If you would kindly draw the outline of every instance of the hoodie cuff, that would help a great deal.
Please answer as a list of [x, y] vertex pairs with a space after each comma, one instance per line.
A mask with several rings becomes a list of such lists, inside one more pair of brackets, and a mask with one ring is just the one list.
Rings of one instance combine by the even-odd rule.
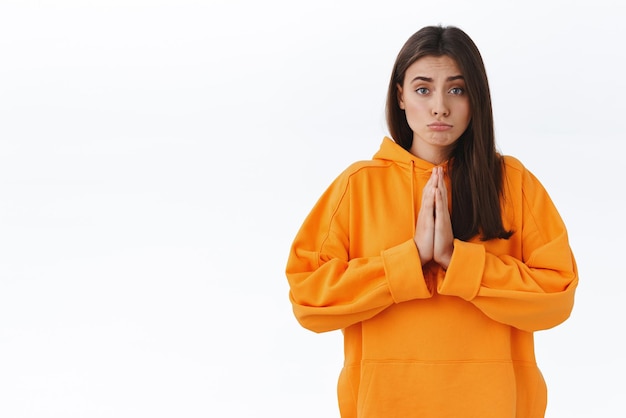
[[485, 258], [486, 254], [484, 246], [480, 244], [472, 243], [454, 239], [454, 251], [450, 263], [443, 279], [438, 286], [438, 293], [450, 296], [457, 296], [468, 301], [474, 299], [478, 293], [482, 279], [485, 263]]
[[414, 299], [424, 298], [428, 298], [432, 296], [426, 285], [418, 251], [413, 239], [411, 239], [401, 244], [381, 252], [384, 268], [392, 297], [395, 302], [399, 303]]

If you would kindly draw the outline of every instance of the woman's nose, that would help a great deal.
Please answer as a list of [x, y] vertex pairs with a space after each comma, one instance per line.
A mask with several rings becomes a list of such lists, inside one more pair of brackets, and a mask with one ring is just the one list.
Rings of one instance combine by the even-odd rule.
[[441, 95], [436, 95], [433, 99], [432, 110], [432, 114], [435, 116], [448, 116], [449, 113], [449, 109], [447, 105], [445, 97]]

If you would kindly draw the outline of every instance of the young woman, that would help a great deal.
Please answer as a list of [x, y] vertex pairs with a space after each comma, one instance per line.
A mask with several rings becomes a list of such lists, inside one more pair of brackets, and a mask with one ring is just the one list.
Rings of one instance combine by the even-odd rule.
[[430, 417], [529, 418], [544, 417], [547, 399], [546, 386], [535, 361], [533, 332], [554, 327], [569, 318], [579, 277], [564, 223], [543, 186], [517, 159], [496, 153], [490, 93], [483, 61], [473, 41], [457, 27], [428, 26], [411, 36], [399, 52], [390, 80], [387, 102], [387, 120], [391, 138], [386, 136], [372, 160], [353, 163], [329, 187], [311, 211], [296, 236], [289, 255], [286, 271], [294, 313], [301, 325], [316, 332], [343, 330], [345, 361], [338, 383], [339, 409], [343, 418]]

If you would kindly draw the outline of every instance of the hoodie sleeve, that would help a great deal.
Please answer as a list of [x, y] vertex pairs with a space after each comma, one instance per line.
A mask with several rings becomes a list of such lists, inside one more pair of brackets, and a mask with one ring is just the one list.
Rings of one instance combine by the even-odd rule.
[[377, 255], [369, 257], [350, 258], [350, 173], [345, 173], [336, 179], [318, 201], [303, 223], [295, 238], [287, 261], [286, 274], [290, 288], [290, 298], [296, 318], [303, 327], [318, 332], [341, 329], [374, 316], [392, 304], [418, 298], [426, 298], [432, 296], [425, 283], [418, 252], [412, 239], [382, 251]]
[[550, 197], [537, 179], [522, 167], [521, 178], [521, 214], [515, 215], [522, 220], [514, 223], [515, 234], [521, 234], [521, 249], [519, 257], [489, 253], [488, 246], [480, 242], [468, 242], [455, 240], [453, 255], [448, 269], [438, 283], [438, 290], [440, 294], [457, 296], [471, 302], [490, 318], [526, 331], [534, 331], [554, 327], [568, 318], [573, 307], [575, 290], [578, 283], [577, 266], [569, 244], [566, 228]]

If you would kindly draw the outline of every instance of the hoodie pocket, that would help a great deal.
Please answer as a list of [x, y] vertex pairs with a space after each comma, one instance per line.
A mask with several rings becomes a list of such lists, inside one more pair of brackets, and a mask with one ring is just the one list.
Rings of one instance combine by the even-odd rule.
[[449, 417], [480, 418], [516, 418], [516, 395], [515, 376], [511, 362], [506, 361], [414, 362], [379, 361], [365, 361], [362, 366], [361, 382], [357, 407], [359, 418], [445, 418]]

